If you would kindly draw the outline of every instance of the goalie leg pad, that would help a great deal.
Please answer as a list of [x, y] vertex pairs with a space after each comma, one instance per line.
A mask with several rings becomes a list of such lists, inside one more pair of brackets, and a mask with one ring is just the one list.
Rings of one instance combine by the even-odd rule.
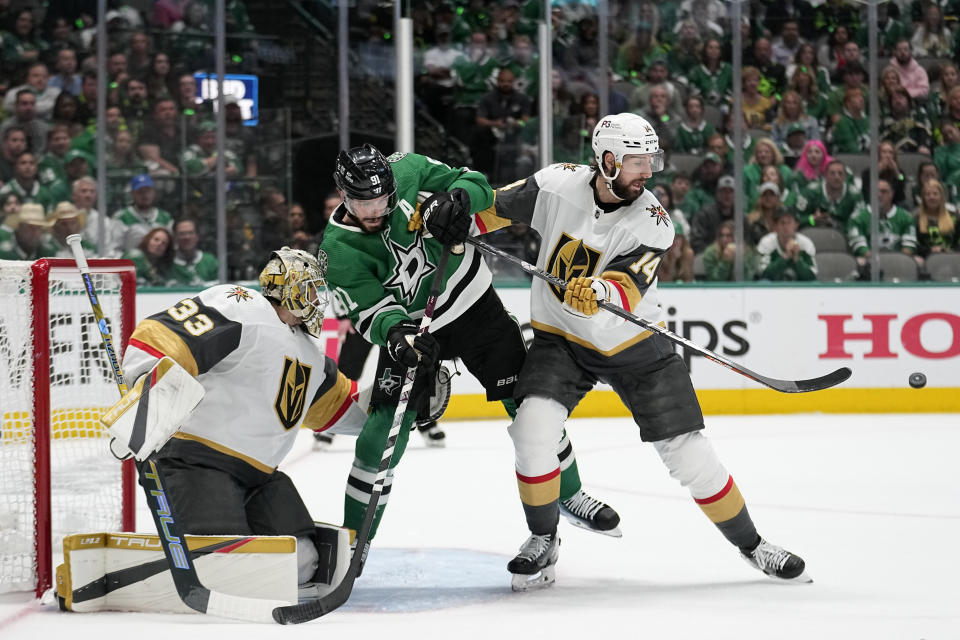
[[300, 601], [322, 597], [334, 589], [343, 579], [346, 574], [351, 558], [350, 539], [350, 529], [316, 521], [312, 542], [318, 559], [316, 569], [309, 581], [299, 585], [299, 595]]
[[117, 457], [124, 458], [132, 454], [137, 461], [142, 461], [161, 448], [180, 427], [183, 422], [203, 398], [205, 391], [202, 385], [188, 372], [171, 358], [163, 357], [146, 375], [142, 376], [122, 398], [101, 417], [101, 421], [112, 437], [111, 449]]
[[[158, 537], [154, 535], [123, 533], [70, 534], [64, 538], [64, 563], [56, 568], [57, 595], [63, 609], [78, 612], [88, 612], [101, 610], [198, 613], [185, 605], [179, 596], [169, 573], [170, 569]], [[186, 543], [191, 551], [200, 581], [211, 590], [231, 595], [293, 603], [297, 601], [297, 556], [295, 539], [291, 536], [187, 536]]]

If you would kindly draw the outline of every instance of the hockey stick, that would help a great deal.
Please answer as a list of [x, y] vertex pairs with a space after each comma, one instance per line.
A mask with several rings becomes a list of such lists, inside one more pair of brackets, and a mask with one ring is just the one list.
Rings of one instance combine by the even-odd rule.
[[[276, 600], [264, 600], [231, 595], [208, 590], [200, 581], [182, 532], [162, 484], [160, 470], [155, 460], [150, 458], [137, 465], [141, 481], [175, 587], [182, 601], [189, 607], [199, 612], [241, 620], [259, 622], [271, 622], [273, 609], [287, 604]], [[72, 234], [66, 240], [74, 255], [119, 391], [123, 396], [127, 390], [108, 324], [101, 308], [82, 247], [80, 235]]]
[[[393, 455], [396, 441], [400, 433], [404, 414], [408, 405], [418, 365], [407, 369], [404, 382], [367, 507], [362, 524], [357, 533], [355, 549], [346, 573], [338, 586], [324, 597], [291, 606], [284, 606], [274, 609], [273, 616], [276, 621], [283, 624], [297, 624], [318, 618], [336, 609], [346, 602], [349, 597], [363, 561], [363, 550], [369, 538], [378, 504]], [[443, 285], [446, 266], [452, 249], [445, 246], [438, 262], [418, 332], [423, 334], [428, 332], [440, 291]]]
[[[843, 367], [820, 377], [803, 380], [782, 380], [764, 376], [731, 361], [710, 350], [674, 333], [668, 329], [647, 321], [614, 304], [598, 300], [599, 307], [649, 331], [658, 333], [675, 343], [685, 347], [712, 361], [777, 391], [788, 393], [798, 393], [822, 390], [836, 385], [848, 379], [852, 373], [849, 368]], [[567, 282], [519, 258], [474, 237], [468, 237], [467, 242], [492, 255], [496, 256], [519, 266], [527, 273], [542, 279], [559, 288], [566, 289]]]

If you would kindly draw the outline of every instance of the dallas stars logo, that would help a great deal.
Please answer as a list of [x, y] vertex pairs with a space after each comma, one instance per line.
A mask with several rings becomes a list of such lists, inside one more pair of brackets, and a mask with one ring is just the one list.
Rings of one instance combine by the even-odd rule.
[[646, 208], [651, 212], [651, 217], [655, 219], [657, 227], [662, 222], [665, 226], [669, 226], [670, 222], [667, 212], [659, 205], [652, 205]]
[[400, 387], [400, 375], [392, 375], [391, 368], [386, 368], [383, 373], [382, 376], [378, 381], [378, 385], [381, 391], [382, 391], [388, 395], [392, 396], [395, 390]]
[[253, 299], [249, 292], [242, 287], [236, 286], [229, 290], [226, 294], [228, 298], [233, 298], [237, 302], [244, 300], [248, 300]]
[[435, 271], [436, 267], [428, 261], [425, 250], [422, 236], [417, 235], [415, 241], [411, 246], [405, 247], [390, 239], [385, 238], [388, 247], [391, 252], [396, 263], [392, 276], [384, 284], [384, 288], [399, 288], [400, 296], [408, 303], [413, 301], [423, 280]]

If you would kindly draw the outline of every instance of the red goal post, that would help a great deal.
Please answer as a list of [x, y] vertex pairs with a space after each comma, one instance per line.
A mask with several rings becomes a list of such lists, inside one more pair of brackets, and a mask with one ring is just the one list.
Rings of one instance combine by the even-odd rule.
[[[34, 262], [0, 261], [0, 307], [5, 308], [0, 321], [0, 521], [0, 592], [33, 589], [38, 597], [51, 587], [54, 555], [62, 553], [62, 535], [83, 531], [135, 531], [135, 470], [131, 460], [121, 464], [109, 453], [107, 436], [98, 416], [119, 398], [75, 261], [71, 259], [42, 259]], [[121, 354], [135, 326], [136, 273], [131, 261], [95, 259], [88, 261], [101, 305]]]

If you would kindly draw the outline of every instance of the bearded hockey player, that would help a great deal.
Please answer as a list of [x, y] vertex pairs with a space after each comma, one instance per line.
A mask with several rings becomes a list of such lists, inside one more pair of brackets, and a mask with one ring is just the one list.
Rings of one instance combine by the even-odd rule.
[[[340, 152], [334, 178], [344, 200], [330, 218], [321, 246], [331, 259], [328, 277], [332, 293], [363, 339], [386, 348], [381, 349], [372, 394], [370, 415], [356, 444], [354, 465], [347, 483], [344, 525], [354, 530], [360, 527], [394, 414], [406, 368], [419, 362], [418, 377], [390, 465], [395, 466], [403, 454], [422, 390], [430, 387], [431, 368], [440, 359], [461, 358], [467, 369], [484, 385], [488, 401], [501, 401], [511, 416], [515, 415], [514, 387], [525, 356], [524, 340], [516, 321], [508, 314], [492, 286], [491, 274], [478, 250], [468, 244], [462, 254], [451, 255], [445, 274], [434, 274], [443, 247], [461, 242], [471, 230], [472, 214], [491, 208], [494, 193], [481, 173], [453, 168], [423, 155], [398, 153], [386, 158], [370, 144]], [[583, 492], [572, 448], [561, 427], [552, 444], [554, 467], [559, 469], [556, 484], [569, 518], [577, 525], [609, 535], [619, 535], [619, 517], [613, 509]], [[445, 279], [428, 335], [416, 335], [434, 276]], [[374, 535], [392, 486], [392, 470], [386, 481], [372, 531]], [[419, 192], [433, 193], [419, 205]]]
[[319, 335], [326, 304], [325, 255], [319, 259], [306, 252], [285, 247], [272, 253], [260, 276], [261, 292], [234, 285], [217, 285], [143, 320], [132, 333], [122, 366], [129, 379], [135, 380], [148, 372], [163, 358], [172, 359], [203, 387], [202, 400], [179, 422], [180, 428], [156, 453], [169, 496], [185, 534], [286, 535], [297, 537], [298, 584], [310, 583], [318, 569], [318, 530], [291, 479], [276, 468], [291, 449], [301, 428], [358, 434], [367, 415], [352, 400], [356, 386], [339, 373], [333, 360], [324, 355]]
[[497, 191], [495, 214], [484, 210], [475, 217], [482, 233], [517, 222], [529, 224], [543, 238], [536, 266], [568, 282], [565, 291], [537, 278], [531, 287], [531, 315], [535, 336], [514, 393], [522, 402], [509, 432], [515, 444], [519, 485], [529, 528], [533, 533], [509, 565], [516, 583], [533, 582], [543, 585], [552, 582], [559, 549], [558, 521], [557, 462], [551, 443], [557, 439], [569, 414], [598, 380], [610, 384], [633, 415], [643, 441], [652, 443], [671, 475], [689, 490], [694, 501], [750, 564], [774, 578], [808, 582], [802, 558], [764, 540], [756, 530], [739, 489], [703, 434], [703, 417], [688, 372], [668, 339], [598, 310], [597, 300], [615, 304], [654, 324], [663, 322], [657, 291], [657, 271], [674, 238], [674, 225], [654, 195], [644, 187], [646, 180], [663, 168], [663, 155], [655, 129], [640, 116], [627, 113], [601, 118], [591, 140], [598, 167], [559, 163]]

